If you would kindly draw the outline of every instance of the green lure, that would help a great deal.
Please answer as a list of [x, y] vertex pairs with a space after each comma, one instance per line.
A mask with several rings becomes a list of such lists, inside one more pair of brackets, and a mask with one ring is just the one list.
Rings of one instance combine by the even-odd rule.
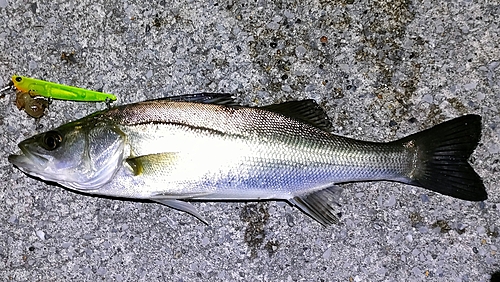
[[14, 75], [11, 77], [15, 87], [20, 91], [28, 93], [33, 97], [38, 96], [55, 99], [64, 100], [78, 101], [97, 102], [114, 101], [117, 99], [115, 95], [85, 89], [61, 84], [46, 81], [37, 79]]

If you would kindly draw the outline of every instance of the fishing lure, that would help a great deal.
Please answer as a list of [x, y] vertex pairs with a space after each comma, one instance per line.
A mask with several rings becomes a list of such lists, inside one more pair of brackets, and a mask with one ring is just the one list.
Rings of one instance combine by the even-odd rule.
[[18, 92], [16, 95], [16, 105], [19, 110], [23, 109], [29, 115], [37, 119], [41, 118], [44, 114], [45, 110], [48, 106], [49, 102], [45, 99], [39, 96], [35, 97], [31, 97], [27, 92]]
[[[16, 91], [16, 105], [19, 110], [24, 110], [28, 115], [37, 119], [41, 118], [44, 114], [47, 107], [48, 109], [49, 101], [43, 97], [37, 96], [32, 97], [29, 93], [20, 91]], [[5, 97], [5, 93], [1, 93], [7, 90], [14, 90], [14, 85], [12, 81], [0, 90], [0, 99]]]
[[12, 81], [14, 85], [19, 91], [29, 93], [32, 97], [36, 96], [40, 96], [48, 98], [63, 100], [97, 102], [115, 101], [117, 99], [115, 95], [66, 85], [46, 81], [27, 77], [14, 75], [12, 77]]

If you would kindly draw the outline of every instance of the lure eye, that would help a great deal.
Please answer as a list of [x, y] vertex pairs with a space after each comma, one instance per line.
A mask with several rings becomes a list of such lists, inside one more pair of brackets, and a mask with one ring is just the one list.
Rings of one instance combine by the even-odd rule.
[[56, 149], [57, 148], [58, 148], [62, 141], [62, 136], [57, 132], [53, 131], [49, 131], [43, 136], [43, 140], [42, 145], [44, 148], [45, 149], [51, 151]]
[[22, 78], [21, 77], [17, 77], [14, 79], [18, 82], [21, 82], [22, 80]]

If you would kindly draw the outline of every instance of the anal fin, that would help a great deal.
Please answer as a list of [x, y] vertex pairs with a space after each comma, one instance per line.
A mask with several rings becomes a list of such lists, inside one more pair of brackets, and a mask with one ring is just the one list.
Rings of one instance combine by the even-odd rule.
[[187, 202], [179, 200], [173, 199], [162, 199], [154, 198], [156, 199], [151, 199], [154, 201], [170, 207], [190, 214], [197, 218], [201, 221], [207, 225], [209, 225], [207, 221], [201, 216], [194, 206]]
[[339, 222], [339, 218], [341, 215], [339, 200], [342, 188], [336, 186], [332, 186], [321, 190], [295, 196], [294, 198], [289, 201], [324, 226], [334, 224]]

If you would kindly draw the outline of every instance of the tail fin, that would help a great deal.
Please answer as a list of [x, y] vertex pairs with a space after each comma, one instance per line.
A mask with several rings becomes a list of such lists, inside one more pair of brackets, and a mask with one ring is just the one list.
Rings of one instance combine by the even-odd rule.
[[425, 188], [446, 195], [465, 200], [474, 201], [481, 201], [487, 199], [487, 194], [485, 188], [481, 179], [468, 162], [468, 159], [476, 147], [480, 139], [481, 133], [481, 117], [477, 115], [466, 115], [461, 117], [442, 123], [424, 131], [411, 135], [395, 142], [403, 142], [404, 145], [412, 144], [416, 148], [417, 154], [417, 160], [416, 169], [405, 183]]

